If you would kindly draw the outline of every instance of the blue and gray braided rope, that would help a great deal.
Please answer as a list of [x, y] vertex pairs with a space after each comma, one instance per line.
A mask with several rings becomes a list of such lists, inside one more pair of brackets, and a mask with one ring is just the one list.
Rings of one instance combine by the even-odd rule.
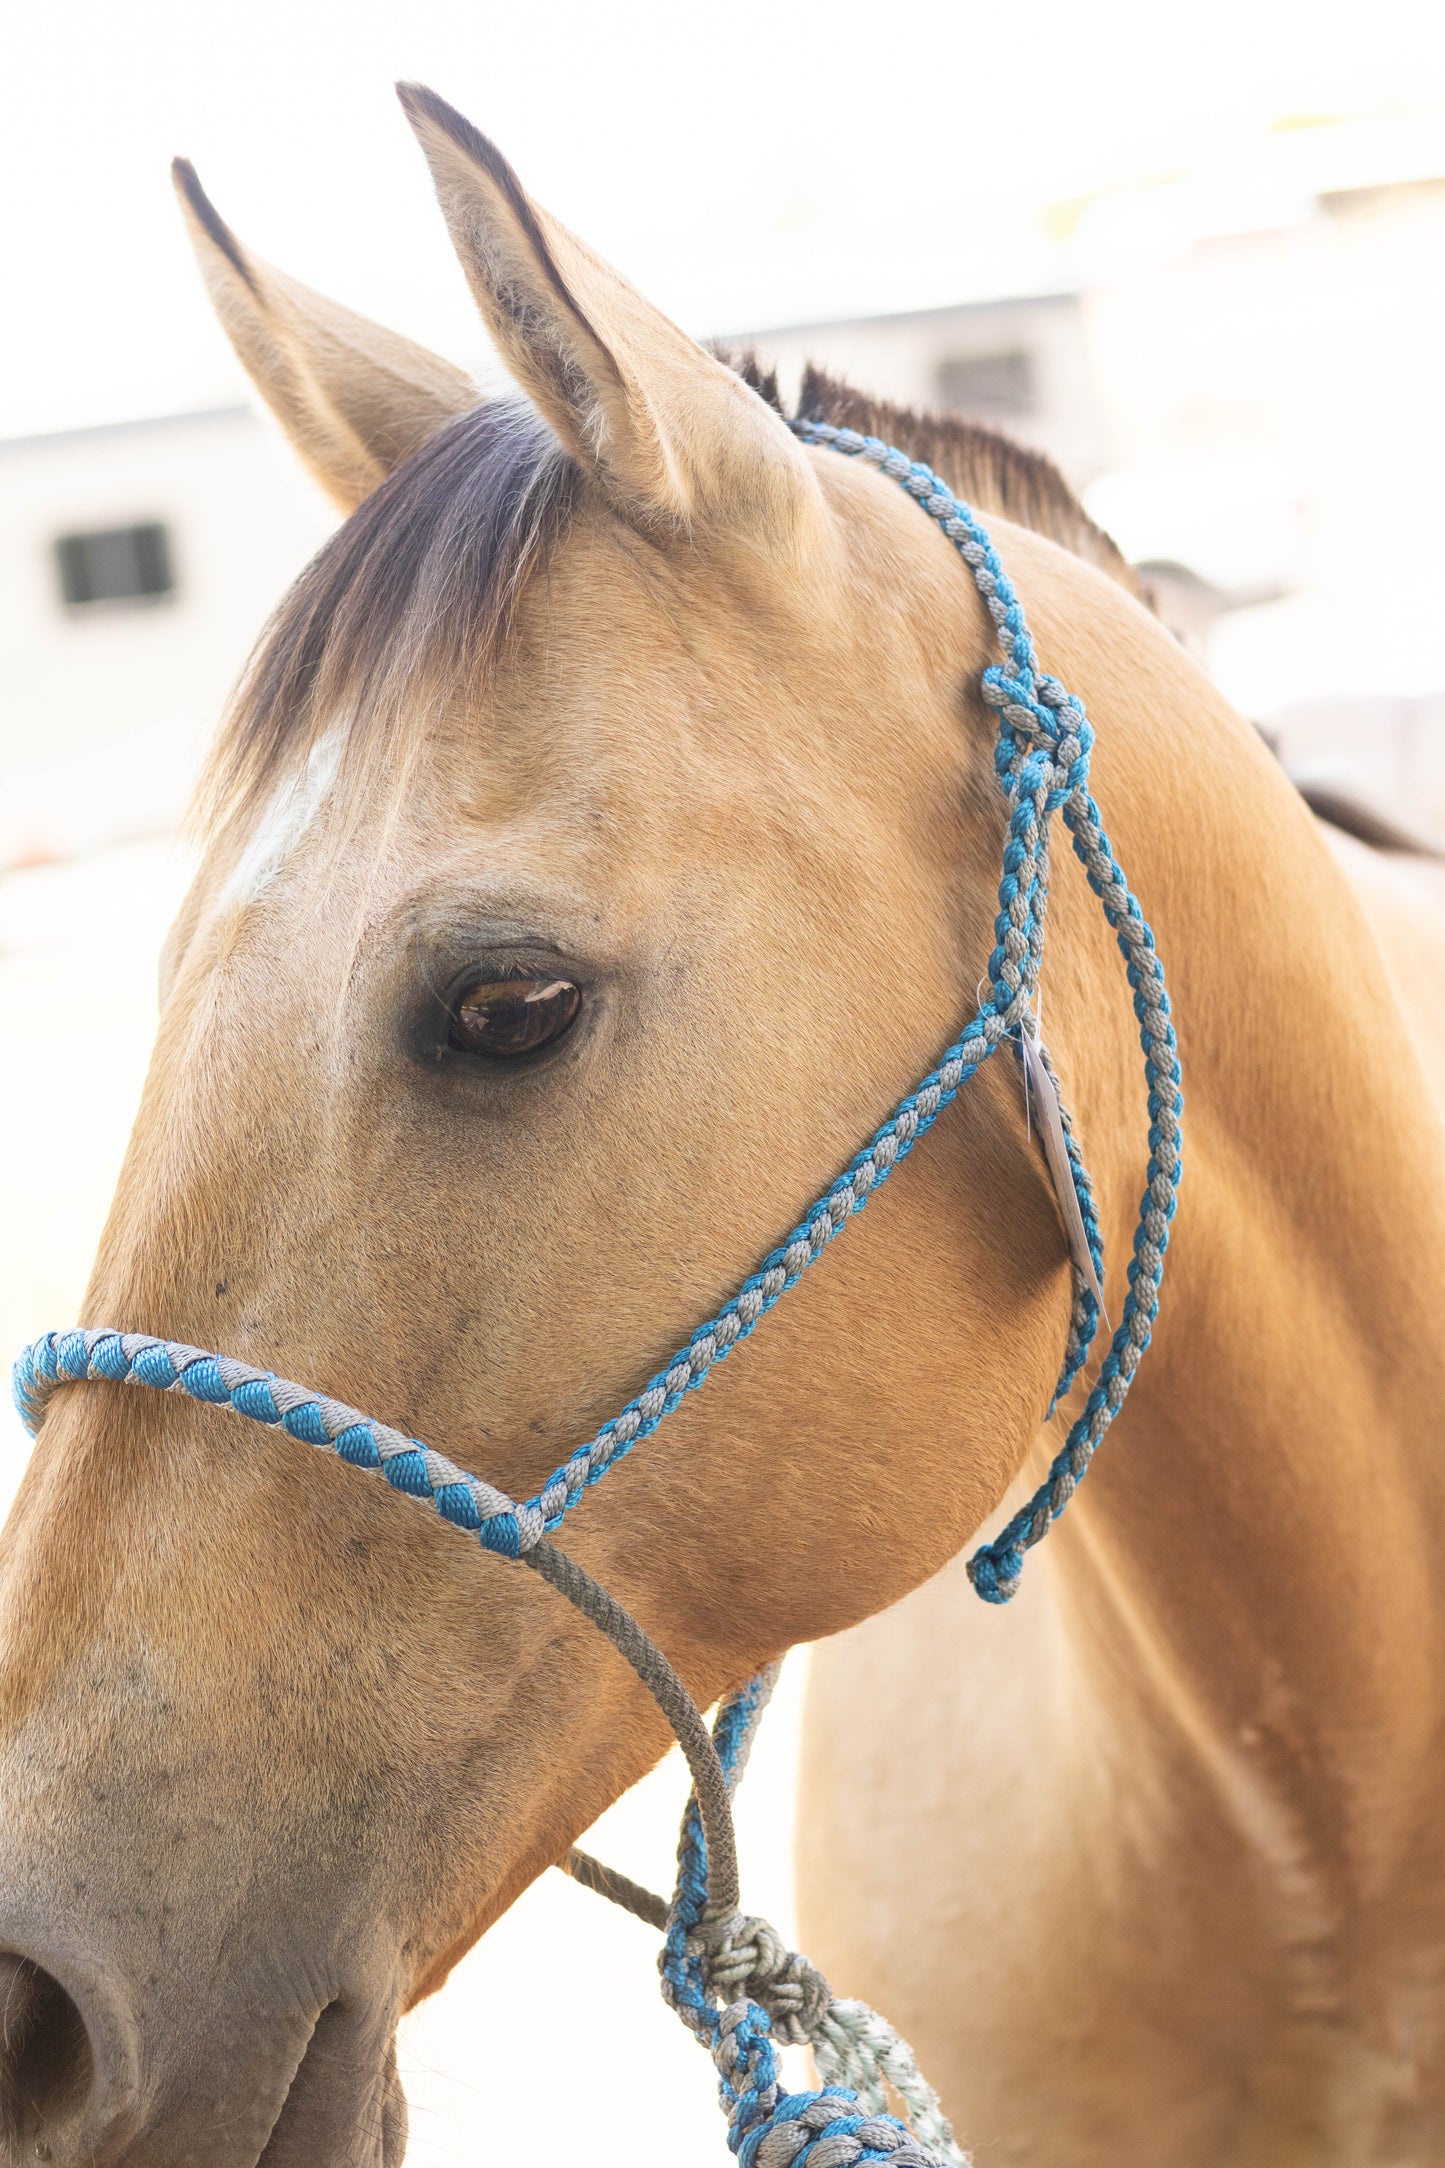
[[[720, 2102], [729, 2120], [729, 2145], [744, 2168], [851, 2168], [854, 2162], [890, 2161], [897, 2168], [967, 2168], [936, 2095], [923, 2079], [908, 2044], [867, 2005], [836, 1996], [810, 1961], [789, 1951], [766, 1922], [716, 1911], [710, 1899], [707, 1843], [695, 1800], [684, 1818], [678, 1857], [678, 1881], [659, 1963], [665, 1998], [712, 2056], [720, 2081]], [[723, 1703], [713, 1731], [716, 1748], [730, 1791], [741, 1778], [754, 1730], [774, 1687], [775, 1666]], [[811, 2045], [824, 2085], [820, 2091], [783, 2092], [775, 2049], [778, 2043]], [[888, 2111], [889, 2088], [909, 2115], [906, 2124]]]
[[[928, 469], [876, 440], [821, 424], [797, 423], [804, 440], [862, 459], [902, 485], [958, 547], [994, 620], [1008, 663], [984, 671], [983, 695], [999, 717], [995, 765], [1011, 811], [999, 891], [989, 996], [928, 1076], [899, 1106], [788, 1237], [632, 1401], [578, 1448], [534, 1497], [521, 1503], [358, 1410], [263, 1371], [177, 1343], [105, 1331], [46, 1335], [16, 1365], [16, 1401], [32, 1430], [56, 1386], [90, 1376], [153, 1385], [230, 1409], [384, 1474], [394, 1488], [422, 1498], [493, 1551], [516, 1558], [555, 1530], [584, 1493], [659, 1425], [761, 1321], [885, 1181], [985, 1060], [1023, 1027], [1037, 990], [1047, 901], [1050, 817], [1059, 810], [1123, 953], [1145, 1055], [1150, 1157], [1123, 1314], [1095, 1386], [1038, 1492], [968, 1564], [975, 1590], [988, 1601], [1005, 1602], [1017, 1586], [1025, 1554], [1063, 1509], [1123, 1402], [1151, 1334], [1181, 1167], [1181, 1076], [1167, 994], [1153, 938], [1112, 852], [1086, 781], [1093, 734], [1078, 700], [1037, 670], [1022, 608], [982, 525]], [[1073, 1316], [1055, 1407], [1077, 1375], [1097, 1329], [1097, 1305], [1076, 1274]], [[1102, 1279], [1102, 1242], [1086, 1173], [1071, 1134], [1068, 1151], [1096, 1271]]]
[[[696, 1798], [685, 1821], [662, 1965], [666, 1996], [714, 2055], [733, 2148], [745, 2168], [847, 2168], [855, 2161], [892, 2161], [895, 2168], [942, 2168], [963, 2158], [905, 2043], [867, 2007], [835, 1998], [817, 1971], [735, 1907], [730, 1816], [718, 1811], [723, 1782], [680, 1681], [638, 1627], [545, 1540], [585, 1492], [669, 1415], [754, 1328], [860, 1210], [988, 1057], [1027, 1028], [1038, 988], [1048, 890], [1050, 819], [1059, 811], [1124, 957], [1146, 1064], [1150, 1156], [1122, 1314], [1094, 1387], [1036, 1494], [968, 1564], [976, 1592], [1002, 1603], [1017, 1589], [1025, 1555], [1066, 1505], [1123, 1402], [1151, 1335], [1181, 1168], [1181, 1077], [1161, 965], [1086, 787], [1092, 732], [1080, 703], [1036, 667], [1022, 608], [980, 522], [928, 469], [877, 440], [821, 424], [795, 423], [804, 440], [862, 460], [902, 485], [959, 549], [992, 616], [1006, 660], [983, 673], [983, 696], [999, 717], [994, 764], [1010, 810], [987, 997], [956, 1041], [775, 1251], [636, 1398], [570, 1457], [536, 1496], [520, 1504], [425, 1445], [341, 1402], [232, 1359], [164, 1339], [101, 1329], [47, 1334], [27, 1349], [14, 1369], [17, 1406], [33, 1431], [57, 1388], [92, 1377], [168, 1391], [232, 1411], [384, 1475], [394, 1489], [424, 1500], [491, 1551], [534, 1564], [614, 1639], [667, 1710], [708, 1799], [709, 1824], [728, 1856], [713, 1910], [709, 1905], [706, 1839]], [[763, 1678], [724, 1705], [716, 1737], [721, 1769], [734, 1778], [768, 1688]], [[1050, 1417], [1085, 1362], [1100, 1319], [1097, 1301], [1076, 1268], [1071, 1324]], [[784, 2095], [778, 2081], [774, 2038], [811, 2042], [826, 2084], [821, 2092]], [[1066, 1113], [1065, 1144], [1095, 1273], [1102, 1281], [1102, 1239], [1087, 1175]], [[614, 1896], [622, 1881], [584, 1858], [573, 1871]], [[888, 2086], [906, 2106], [912, 2130], [886, 2112]], [[661, 1901], [631, 1890], [645, 1916], [660, 1916]]]

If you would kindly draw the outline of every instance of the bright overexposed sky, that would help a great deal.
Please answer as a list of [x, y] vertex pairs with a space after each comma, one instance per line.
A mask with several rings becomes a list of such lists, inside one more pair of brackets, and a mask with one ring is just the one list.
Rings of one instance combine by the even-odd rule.
[[168, 189], [169, 156], [190, 154], [219, 207], [252, 246], [346, 301], [470, 362], [481, 344], [391, 82], [409, 74], [431, 83], [499, 141], [533, 191], [698, 333], [763, 327], [826, 312], [926, 305], [1031, 281], [1043, 206], [1220, 154], [1284, 115], [1402, 110], [1445, 98], [1445, 10], [1427, 0], [1215, 0], [1185, 7], [1168, 0], [837, 0], [773, 0], [761, 10], [703, 0], [101, 0], [5, 0], [0, 16], [10, 92], [0, 143], [0, 280], [7, 330], [0, 347], [0, 437], [236, 397], [240, 381], [201, 298]]

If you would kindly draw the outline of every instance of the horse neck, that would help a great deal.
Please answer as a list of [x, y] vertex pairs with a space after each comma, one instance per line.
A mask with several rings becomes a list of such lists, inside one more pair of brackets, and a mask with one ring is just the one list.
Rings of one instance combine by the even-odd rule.
[[[1379, 948], [1353, 892], [1300, 800], [1255, 738], [1181, 661], [1143, 639], [1121, 684], [1118, 652], [1078, 660], [1100, 731], [1094, 785], [1121, 859], [1154, 926], [1173, 995], [1185, 1082], [1185, 1176], [1155, 1338], [1122, 1421], [1069, 1512], [1074, 1525], [1048, 1566], [1086, 1649], [1117, 1676], [1162, 1676], [1207, 1735], [1234, 1738], [1261, 1727], [1290, 1734], [1304, 1760], [1333, 1769], [1340, 1794], [1408, 1797], [1438, 1755], [1445, 1724], [1445, 1594], [1437, 1568], [1445, 1535], [1445, 1458], [1438, 1441], [1445, 1349], [1437, 1308], [1445, 1267], [1441, 1115], [1387, 982]], [[1143, 1088], [1126, 992], [1076, 868], [1058, 869], [1045, 977], [1044, 1027], [1077, 1105], [1086, 1156], [1103, 1194], [1111, 1257], [1126, 1258], [1142, 1175]], [[1116, 1261], [1109, 1287], [1116, 1319], [1123, 1277]]]

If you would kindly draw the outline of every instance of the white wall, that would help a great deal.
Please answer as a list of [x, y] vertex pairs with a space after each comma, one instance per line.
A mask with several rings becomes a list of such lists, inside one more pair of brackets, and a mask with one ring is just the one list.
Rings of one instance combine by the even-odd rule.
[[1084, 296], [1089, 365], [1123, 456], [1116, 471], [1093, 485], [1089, 506], [1134, 556], [1178, 557], [1223, 586], [1263, 593], [1217, 620], [1207, 645], [1207, 661], [1226, 693], [1247, 714], [1277, 726], [1292, 761], [1326, 763], [1338, 776], [1445, 834], [1445, 532], [1438, 514], [1445, 488], [1445, 414], [1439, 358], [1445, 336], [1445, 180], [1336, 191], [1259, 230], [1203, 238], [1171, 259], [1096, 282]]
[[[108, 835], [167, 832], [184, 804], [195, 762], [267, 612], [332, 524], [332, 515], [279, 440], [249, 409], [238, 408], [0, 444], [0, 863], [64, 853]], [[161, 520], [169, 531], [177, 586], [172, 598], [65, 609], [52, 548], [58, 534]]]

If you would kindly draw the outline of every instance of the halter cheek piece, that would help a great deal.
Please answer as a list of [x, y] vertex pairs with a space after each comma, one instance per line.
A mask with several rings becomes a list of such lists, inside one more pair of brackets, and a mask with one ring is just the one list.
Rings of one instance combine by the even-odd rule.
[[[660, 1962], [665, 1997], [714, 2056], [733, 2149], [744, 2168], [802, 2168], [820, 2140], [819, 2168], [882, 2160], [907, 2168], [962, 2160], [941, 2110], [900, 2037], [864, 2005], [836, 1998], [814, 1966], [785, 1948], [766, 1923], [741, 1917], [730, 1797], [773, 1680], [766, 1672], [722, 1704], [712, 1735], [668, 1660], [621, 1607], [548, 1539], [586, 1490], [652, 1432], [756, 1326], [863, 1206], [987, 1058], [1006, 1042], [1021, 1053], [1038, 986], [1048, 889], [1050, 819], [1059, 811], [1124, 957], [1144, 1054], [1150, 1154], [1121, 1319], [1083, 1408], [1036, 1494], [967, 1564], [976, 1593], [1003, 1604], [1016, 1592], [1026, 1554], [1063, 1510], [1123, 1402], [1151, 1335], [1181, 1168], [1181, 1078], [1163, 975], [1150, 930], [1122, 875], [1087, 787], [1092, 731], [1079, 701], [1037, 668], [1022, 608], [982, 525], [929, 469], [869, 436], [803, 420], [792, 425], [804, 442], [857, 458], [898, 483], [937, 521], [966, 563], [996, 627], [1005, 661], [983, 671], [982, 696], [998, 717], [994, 767], [1010, 809], [987, 995], [961, 1035], [782, 1243], [640, 1394], [565, 1462], [536, 1496], [520, 1504], [423, 1445], [339, 1402], [234, 1360], [169, 1341], [101, 1329], [51, 1333], [34, 1342], [15, 1366], [15, 1399], [32, 1434], [57, 1388], [92, 1377], [172, 1391], [230, 1410], [384, 1475], [393, 1488], [425, 1500], [488, 1549], [533, 1567], [613, 1641], [660, 1705], [687, 1758], [694, 1786], [681, 1833], [677, 1887], [671, 1905], [575, 1850], [564, 1864], [572, 1875], [667, 1931]], [[1084, 1364], [1099, 1323], [1099, 1305], [1076, 1261], [1071, 1322], [1051, 1416]], [[1064, 1113], [1065, 1150], [1096, 1281], [1103, 1281], [1102, 1240], [1085, 1167]], [[784, 2094], [779, 2087], [776, 2041], [810, 2042], [826, 2085], [820, 2093]], [[901, 2099], [912, 2128], [887, 2113], [888, 2087]]]

